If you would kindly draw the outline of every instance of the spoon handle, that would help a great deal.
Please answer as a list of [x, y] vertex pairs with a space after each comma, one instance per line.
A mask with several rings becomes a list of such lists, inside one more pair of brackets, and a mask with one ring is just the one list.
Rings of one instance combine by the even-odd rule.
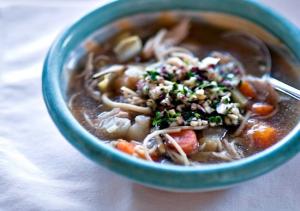
[[294, 98], [298, 100], [300, 100], [300, 90], [297, 89], [282, 82], [274, 78], [270, 77], [268, 79], [272, 86], [276, 89]]

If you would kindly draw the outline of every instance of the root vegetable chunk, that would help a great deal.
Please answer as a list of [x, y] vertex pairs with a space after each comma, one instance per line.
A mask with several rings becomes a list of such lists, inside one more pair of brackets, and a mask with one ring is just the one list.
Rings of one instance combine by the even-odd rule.
[[250, 134], [254, 143], [255, 147], [263, 149], [265, 149], [269, 147], [275, 143], [277, 138], [278, 133], [276, 129], [272, 127], [265, 125], [258, 125], [260, 126], [255, 125], [252, 129], [249, 130], [248, 134]]
[[131, 143], [121, 139], [119, 139], [117, 145], [116, 143], [116, 148], [121, 151], [127, 154], [132, 155], [134, 153], [134, 149], [135, 145]]
[[274, 106], [264, 103], [256, 103], [254, 104], [253, 104], [251, 109], [252, 111], [253, 112], [258, 115], [264, 116], [269, 114], [274, 110]]
[[187, 155], [188, 155], [194, 152], [198, 148], [199, 144], [197, 140], [196, 133], [192, 130], [183, 130], [183, 131], [175, 133], [170, 133], [170, 137], [171, 135], [179, 145]]

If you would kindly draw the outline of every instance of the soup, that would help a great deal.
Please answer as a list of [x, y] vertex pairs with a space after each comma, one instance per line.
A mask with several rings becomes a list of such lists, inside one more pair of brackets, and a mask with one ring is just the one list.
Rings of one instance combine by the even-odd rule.
[[183, 165], [200, 165], [210, 163], [228, 162], [241, 159], [268, 148], [283, 138], [298, 123], [300, 111], [298, 102], [274, 90], [267, 80], [257, 77], [269, 71], [287, 81], [296, 74], [291, 55], [282, 47], [264, 43], [254, 35], [211, 24], [203, 20], [196, 20], [183, 17], [181, 21], [163, 20], [140, 27], [132, 27], [110, 37], [104, 42], [86, 44], [88, 53], [70, 79], [69, 88], [69, 107], [74, 115], [83, 126], [102, 141], [124, 153], [153, 162]]

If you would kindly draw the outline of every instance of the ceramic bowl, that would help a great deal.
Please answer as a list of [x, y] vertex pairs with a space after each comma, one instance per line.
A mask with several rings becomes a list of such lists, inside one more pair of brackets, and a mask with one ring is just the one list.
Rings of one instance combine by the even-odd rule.
[[[42, 82], [44, 99], [51, 117], [60, 131], [71, 144], [87, 157], [107, 168], [136, 182], [147, 186], [174, 191], [202, 191], [219, 189], [228, 187], [261, 175], [284, 163], [296, 154], [300, 149], [300, 136], [299, 125], [277, 144], [262, 152], [244, 159], [228, 163], [206, 165], [193, 167], [189, 167], [152, 163], [123, 154], [105, 144], [82, 127], [72, 115], [66, 104], [66, 88], [70, 73], [66, 67], [67, 61], [73, 56], [84, 54], [79, 48], [86, 39], [117, 20], [138, 14], [144, 14], [159, 13], [163, 11], [175, 11], [201, 13], [211, 12], [238, 17], [262, 28], [282, 42], [292, 51], [296, 58], [300, 59], [300, 33], [296, 27], [279, 15], [257, 1], [243, 0], [203, 0], [199, 1], [191, 0], [118, 0], [105, 5], [84, 16], [59, 36], [53, 44], [45, 61]], [[98, 38], [106, 38], [98, 33]]]

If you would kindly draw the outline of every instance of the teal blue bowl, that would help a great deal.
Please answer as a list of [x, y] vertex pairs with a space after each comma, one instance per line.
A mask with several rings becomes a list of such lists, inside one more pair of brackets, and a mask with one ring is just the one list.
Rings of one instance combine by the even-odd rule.
[[201, 0], [197, 1], [193, 0], [118, 0], [105, 5], [86, 15], [74, 24], [58, 37], [52, 46], [45, 61], [42, 80], [44, 99], [50, 115], [60, 131], [72, 145], [89, 158], [105, 167], [138, 183], [156, 188], [175, 191], [204, 191], [225, 188], [261, 175], [284, 163], [296, 154], [300, 149], [300, 137], [299, 124], [281, 141], [265, 151], [241, 160], [229, 163], [215, 164], [192, 167], [187, 167], [171, 165], [163, 165], [138, 159], [119, 152], [99, 140], [80, 125], [72, 115], [66, 104], [66, 80], [68, 73], [64, 67], [68, 58], [81, 43], [89, 36], [100, 28], [118, 19], [140, 13], [150, 13], [169, 10], [208, 11], [218, 12], [237, 16], [250, 21], [260, 26], [283, 42], [293, 53], [299, 61], [300, 55], [300, 32], [295, 26], [268, 8], [255, 1], [247, 0]]

